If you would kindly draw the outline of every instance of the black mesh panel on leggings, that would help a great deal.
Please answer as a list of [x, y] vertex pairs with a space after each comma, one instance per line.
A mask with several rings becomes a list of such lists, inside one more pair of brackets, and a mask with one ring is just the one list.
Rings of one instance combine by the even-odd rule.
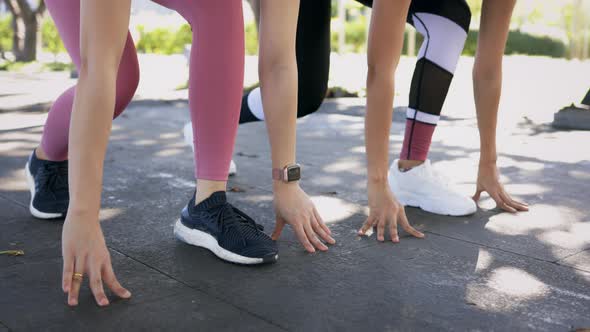
[[446, 98], [453, 75], [431, 61], [425, 58], [420, 58], [417, 63], [412, 80], [409, 101], [409, 107], [415, 110], [419, 110], [423, 112], [435, 115], [440, 115], [444, 102]]
[[[297, 31], [296, 52], [298, 71], [298, 107], [297, 116], [302, 117], [317, 111], [326, 96], [330, 65], [330, 40], [331, 0], [301, 0]], [[240, 123], [258, 121], [249, 108], [247, 101], [249, 94], [243, 95]]]

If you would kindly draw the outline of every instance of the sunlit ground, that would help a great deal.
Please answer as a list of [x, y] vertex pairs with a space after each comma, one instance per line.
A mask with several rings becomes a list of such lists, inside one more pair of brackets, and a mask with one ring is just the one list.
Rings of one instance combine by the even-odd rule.
[[[403, 308], [402, 316], [417, 320], [418, 313], [460, 329], [473, 317], [494, 318], [497, 325], [514, 319], [531, 329], [567, 329], [590, 316], [590, 212], [586, 199], [590, 173], [590, 150], [585, 147], [590, 133], [579, 131], [557, 131], [547, 126], [556, 110], [581, 99], [589, 87], [590, 62], [510, 56], [504, 62], [504, 90], [499, 122], [498, 141], [501, 179], [510, 193], [531, 204], [531, 212], [514, 215], [495, 210], [494, 202], [485, 196], [475, 216], [461, 218], [439, 217], [408, 207], [409, 220], [428, 235], [425, 240], [402, 239], [401, 245], [376, 244], [374, 235], [368, 239], [356, 237], [356, 231], [367, 216], [362, 111], [365, 99], [344, 99], [326, 102], [321, 112], [298, 121], [298, 159], [304, 166], [304, 187], [339, 241], [328, 255], [304, 255], [290, 229], [285, 229], [281, 242], [283, 259], [290, 264], [279, 265], [271, 276], [262, 270], [247, 270], [215, 264], [215, 259], [175, 242], [170, 229], [194, 187], [192, 152], [183, 142], [182, 127], [189, 118], [186, 102], [162, 103], [161, 99], [187, 98], [187, 90], [175, 91], [176, 87], [186, 81], [186, 64], [183, 57], [140, 56], [143, 72], [137, 98], [157, 102], [132, 105], [125, 115], [114, 122], [107, 162], [101, 215], [108, 243], [114, 248], [188, 283], [241, 280], [228, 286], [233, 299], [245, 283], [274, 292], [285, 291], [283, 279], [298, 286], [313, 276], [313, 292], [305, 287], [305, 300], [315, 301], [318, 311], [328, 316], [353, 301], [367, 302], [396, 299], [382, 307], [391, 312]], [[452, 185], [467, 196], [473, 194], [477, 170], [479, 144], [471, 86], [471, 58], [462, 58], [435, 136], [430, 155], [436, 168], [448, 177]], [[251, 124], [240, 127], [234, 157], [238, 166], [238, 176], [230, 180], [231, 199], [266, 226], [269, 233], [274, 223], [271, 187], [267, 171], [270, 166], [268, 142], [263, 124]], [[38, 142], [46, 114], [26, 110], [0, 113], [0, 198], [28, 204], [28, 192], [22, 170], [25, 159]], [[63, 74], [28, 74], [12, 77], [10, 92], [0, 98], [0, 105], [49, 101], [72, 82]], [[330, 85], [362, 92], [365, 78], [364, 57], [355, 55], [333, 56]], [[405, 105], [415, 59], [403, 58], [397, 74], [396, 106]], [[403, 135], [403, 122], [396, 121], [390, 134], [392, 158], [398, 156]], [[297, 292], [279, 308], [265, 308], [261, 314], [277, 309], [297, 313], [304, 298]], [[37, 259], [47, 251], [59, 258], [59, 246], [35, 251], [34, 245], [23, 241], [28, 259]], [[256, 81], [256, 58], [247, 59], [246, 83]], [[265, 301], [255, 292], [239, 298], [255, 299], [246, 306], [253, 311]], [[36, 83], [34, 92], [22, 86], [28, 81]], [[35, 230], [34, 221], [26, 219], [24, 224]], [[10, 237], [23, 237], [22, 232], [13, 232]], [[138, 293], [151, 292], [136, 285]], [[44, 291], [54, 286], [39, 283]], [[59, 238], [58, 228], [50, 233]], [[133, 226], [133, 236], [125, 231]], [[45, 299], [57, 297], [51, 293]]]

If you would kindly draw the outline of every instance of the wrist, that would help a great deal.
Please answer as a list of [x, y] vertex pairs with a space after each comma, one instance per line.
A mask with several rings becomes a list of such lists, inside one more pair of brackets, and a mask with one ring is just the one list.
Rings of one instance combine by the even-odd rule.
[[91, 209], [87, 209], [76, 207], [69, 206], [66, 217], [66, 222], [73, 222], [79, 225], [96, 226], [100, 225], [99, 215], [99, 211], [95, 211]]
[[67, 216], [86, 219], [98, 219], [99, 214], [100, 210], [100, 197], [98, 200], [94, 199], [86, 198], [82, 198], [78, 197], [78, 199], [71, 199], [68, 208], [67, 212]]
[[367, 184], [370, 186], [382, 186], [388, 184], [388, 178], [387, 173], [378, 173], [380, 174], [370, 175], [367, 178]]
[[273, 182], [278, 182], [289, 183], [298, 182], [301, 178], [301, 165], [294, 163], [288, 164], [282, 168], [272, 168], [272, 176]]
[[480, 147], [480, 164], [495, 164], [497, 160], [497, 152], [495, 144], [491, 144], [483, 142], [481, 142]]
[[479, 164], [480, 167], [485, 166], [496, 166], [497, 162], [497, 158], [495, 156], [493, 157], [482, 157], [484, 156], [480, 157]]
[[278, 193], [295, 189], [299, 187], [299, 181], [290, 182], [286, 182], [279, 180], [273, 180], [273, 191], [274, 193]]
[[98, 215], [100, 208], [96, 208], [78, 204], [74, 204], [70, 203], [70, 205], [68, 208], [68, 214], [72, 213], [75, 215], [89, 216], [90, 215]]

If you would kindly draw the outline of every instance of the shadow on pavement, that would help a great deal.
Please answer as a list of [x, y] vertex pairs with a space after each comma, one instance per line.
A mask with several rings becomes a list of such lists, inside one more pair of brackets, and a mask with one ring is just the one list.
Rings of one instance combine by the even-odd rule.
[[[0, 131], [0, 209], [2, 213], [1, 248], [25, 249], [25, 257], [0, 257], [0, 292], [8, 295], [0, 297], [0, 322], [10, 328], [38, 328], [59, 329], [69, 325], [113, 328], [117, 322], [135, 327], [170, 327], [280, 329], [290, 330], [427, 329], [458, 330], [480, 329], [503, 330], [524, 329], [551, 330], [590, 326], [590, 270], [568, 263], [568, 259], [590, 249], [590, 207], [579, 197], [584, 197], [590, 172], [576, 164], [543, 160], [525, 155], [501, 154], [503, 181], [521, 199], [531, 204], [531, 212], [513, 215], [496, 210], [488, 199], [474, 216], [457, 218], [437, 216], [408, 207], [410, 221], [428, 234], [425, 240], [403, 237], [400, 244], [379, 243], [374, 239], [355, 236], [366, 215], [364, 184], [364, 155], [362, 118], [322, 111], [299, 121], [298, 153], [305, 167], [303, 187], [310, 193], [339, 242], [327, 253], [305, 254], [289, 229], [280, 241], [281, 259], [277, 265], [252, 268], [223, 263], [208, 252], [177, 242], [172, 235], [172, 226], [193, 190], [193, 165], [191, 149], [183, 144], [181, 129], [189, 117], [184, 103], [152, 104], [133, 106], [115, 122], [106, 162], [101, 220], [117, 271], [136, 296], [130, 303], [118, 302], [111, 309], [97, 310], [88, 291], [83, 292], [82, 306], [72, 310], [60, 305], [65, 301], [59, 289], [61, 223], [33, 220], [27, 210], [29, 196], [22, 171], [29, 153], [39, 141], [41, 127]], [[271, 186], [268, 179], [269, 151], [263, 123], [241, 126], [235, 155], [239, 174], [229, 182], [231, 200], [271, 231], [274, 223]], [[478, 150], [437, 139], [430, 154], [467, 194], [474, 189]], [[400, 149], [401, 133], [392, 134], [392, 155]], [[544, 131], [531, 135], [535, 145], [542, 145]], [[183, 315], [182, 307], [190, 307], [190, 315]]]

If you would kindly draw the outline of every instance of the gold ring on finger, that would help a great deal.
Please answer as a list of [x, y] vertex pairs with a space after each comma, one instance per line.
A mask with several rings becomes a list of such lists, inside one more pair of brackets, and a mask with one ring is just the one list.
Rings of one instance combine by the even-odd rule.
[[73, 275], [73, 279], [79, 281], [81, 281], [83, 278], [83, 274], [81, 273], [74, 273]]

